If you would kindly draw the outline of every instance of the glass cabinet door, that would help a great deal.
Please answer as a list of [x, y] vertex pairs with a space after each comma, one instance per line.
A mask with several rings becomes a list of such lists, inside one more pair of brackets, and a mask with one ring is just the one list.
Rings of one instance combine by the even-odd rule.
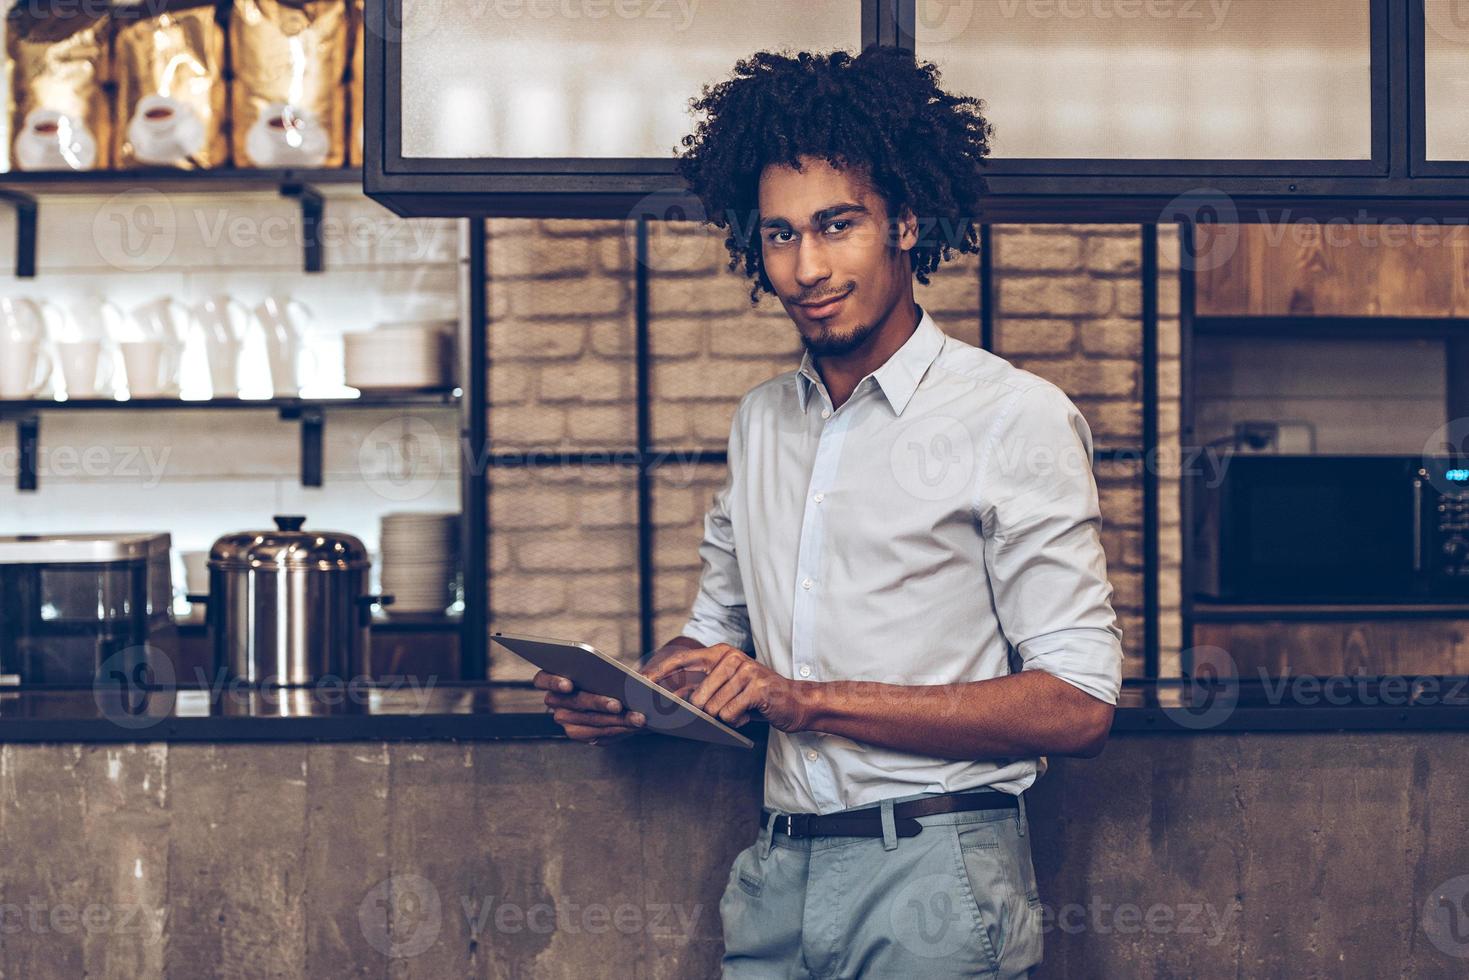
[[1425, 158], [1429, 161], [1469, 161], [1469, 4], [1458, 0], [1424, 0], [1424, 96]]
[[403, 158], [669, 158], [694, 122], [688, 104], [705, 85], [728, 77], [736, 61], [760, 49], [820, 50], [861, 48], [861, 4], [856, 2], [795, 3], [784, 0], [721, 0], [717, 3], [683, 0], [403, 0], [401, 63], [401, 151]]
[[1234, 0], [1230, 2], [1069, 2], [1065, 0], [988, 0], [972, 3], [918, 0], [913, 32], [916, 54], [939, 65], [947, 84], [989, 103], [996, 158], [1211, 160], [1369, 160], [1372, 152], [1371, 0]]

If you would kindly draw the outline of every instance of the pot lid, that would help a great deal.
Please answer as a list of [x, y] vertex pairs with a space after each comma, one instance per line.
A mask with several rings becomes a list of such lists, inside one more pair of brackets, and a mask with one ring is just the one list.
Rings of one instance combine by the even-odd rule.
[[353, 535], [331, 531], [302, 530], [306, 518], [300, 516], [278, 515], [273, 518], [277, 526], [275, 530], [238, 532], [219, 537], [210, 549], [209, 564], [211, 568], [311, 569], [329, 571], [358, 569], [370, 567], [369, 553], [361, 541]]

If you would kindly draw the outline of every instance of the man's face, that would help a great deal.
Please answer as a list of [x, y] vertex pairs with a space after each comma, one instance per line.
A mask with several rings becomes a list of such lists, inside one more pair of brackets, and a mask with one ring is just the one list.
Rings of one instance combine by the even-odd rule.
[[[813, 356], [838, 356], [856, 349], [876, 331], [908, 285], [912, 273], [907, 251], [916, 243], [916, 219], [907, 211], [899, 235], [889, 234], [885, 203], [857, 174], [833, 168], [824, 158], [801, 157], [802, 171], [782, 165], [768, 165], [761, 176], [758, 189], [762, 259], [767, 278]], [[830, 300], [829, 306], [811, 306]]]

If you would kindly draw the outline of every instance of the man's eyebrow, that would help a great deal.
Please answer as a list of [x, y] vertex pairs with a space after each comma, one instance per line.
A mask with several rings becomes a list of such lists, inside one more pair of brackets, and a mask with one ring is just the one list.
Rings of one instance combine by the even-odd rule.
[[[870, 213], [868, 208], [858, 203], [852, 202], [842, 202], [814, 212], [812, 216], [812, 225], [818, 227], [838, 215], [852, 213]], [[789, 228], [789, 223], [785, 218], [777, 217], [761, 219], [760, 228]]]

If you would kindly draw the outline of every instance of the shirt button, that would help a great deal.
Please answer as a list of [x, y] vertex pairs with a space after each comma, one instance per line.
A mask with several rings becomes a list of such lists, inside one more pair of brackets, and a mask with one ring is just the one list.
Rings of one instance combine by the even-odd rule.
[[821, 412], [821, 417], [824, 419], [828, 419], [831, 415], [831, 411], [824, 408]]
[[804, 664], [799, 667], [799, 674], [803, 677], [809, 677], [811, 673], [811, 666]]
[[810, 590], [813, 584], [813, 580], [808, 577], [801, 582], [803, 589]]
[[824, 500], [824, 492], [818, 492], [813, 497], [814, 501], [819, 503]]
[[807, 759], [811, 761], [818, 761], [819, 755], [815, 750], [809, 750], [806, 754]]

